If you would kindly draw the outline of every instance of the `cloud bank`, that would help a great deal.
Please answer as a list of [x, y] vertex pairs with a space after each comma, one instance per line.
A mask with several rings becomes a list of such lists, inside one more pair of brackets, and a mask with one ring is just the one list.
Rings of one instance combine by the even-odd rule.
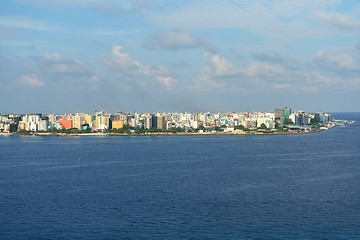
[[161, 32], [155, 34], [144, 42], [145, 47], [155, 49], [184, 49], [199, 48], [203, 48], [209, 51], [215, 48], [213, 45], [207, 42], [199, 39], [195, 37], [189, 32], [184, 30], [178, 29], [175, 29], [167, 31]]
[[45, 83], [36, 76], [33, 74], [29, 74], [31, 75], [26, 75], [22, 77], [21, 77], [20, 81], [21, 85], [28, 87], [35, 88], [40, 88], [45, 86]]
[[112, 49], [111, 54], [104, 58], [104, 65], [109, 69], [111, 69], [116, 76], [116, 81], [126, 81], [128, 85], [132, 84], [134, 82], [140, 86], [143, 85], [147, 86], [147, 85], [151, 84], [150, 82], [155, 80], [157, 82], [161, 85], [167, 88], [171, 88], [174, 82], [174, 80], [170, 73], [168, 69], [162, 66], [150, 65], [146, 65], [141, 63], [137, 60], [133, 59], [129, 54], [123, 51], [123, 47], [120, 45], [113, 45]]

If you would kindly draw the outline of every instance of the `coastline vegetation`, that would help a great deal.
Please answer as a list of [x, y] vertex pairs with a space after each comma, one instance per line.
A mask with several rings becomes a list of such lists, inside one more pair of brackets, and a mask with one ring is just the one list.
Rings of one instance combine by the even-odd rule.
[[284, 126], [280, 126], [277, 122], [274, 129], [269, 129], [265, 124], [261, 124], [258, 128], [247, 128], [242, 125], [234, 126], [233, 131], [227, 131], [227, 126], [223, 125], [214, 127], [207, 127], [201, 124], [197, 129], [189, 128], [172, 127], [168, 129], [149, 128], [151, 129], [136, 127], [137, 128], [131, 127], [118, 128], [101, 131], [95, 131], [90, 128], [84, 130], [80, 130], [76, 128], [62, 129], [52, 129], [48, 131], [37, 131], [37, 132], [22, 130], [11, 134], [16, 135], [37, 135], [41, 136], [46, 135], [52, 136], [77, 135], [75, 136], [84, 135], [105, 135], [121, 136], [142, 135], [199, 135], [207, 134], [220, 135], [238, 135], [261, 134], [278, 134], [319, 132], [324, 125], [324, 124], [317, 122], [312, 122], [308, 129], [301, 129], [294, 126], [293, 130], [291, 127], [292, 122], [286, 122], [290, 127]]

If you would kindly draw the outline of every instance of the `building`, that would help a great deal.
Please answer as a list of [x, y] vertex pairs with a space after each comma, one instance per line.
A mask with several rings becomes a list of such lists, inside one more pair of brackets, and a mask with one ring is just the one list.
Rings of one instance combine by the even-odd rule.
[[258, 128], [262, 126], [263, 123], [267, 128], [274, 128], [275, 126], [275, 114], [273, 113], [259, 113], [257, 114], [256, 127]]
[[29, 123], [24, 121], [20, 121], [18, 127], [19, 132], [20, 130], [25, 131], [29, 131]]
[[43, 116], [41, 119], [41, 120], [38, 124], [38, 131], [42, 131], [47, 132], [49, 129], [50, 124], [49, 123], [49, 118], [47, 116]]
[[60, 118], [59, 123], [64, 129], [70, 129], [72, 126], [72, 120], [68, 119], [61, 119]]
[[95, 124], [94, 128], [97, 130], [103, 131], [109, 129], [111, 129], [111, 124], [110, 117], [111, 116], [107, 115], [98, 114], [97, 116], [96, 114]]
[[124, 121], [119, 119], [115, 120], [112, 120], [112, 128], [110, 129], [120, 129], [124, 128]]
[[157, 126], [157, 116], [154, 114], [149, 115], [151, 116], [151, 126], [152, 128], [156, 128]]
[[93, 123], [93, 116], [89, 114], [85, 114], [83, 117], [84, 123], [89, 124], [91, 127]]
[[16, 122], [12, 122], [11, 124], [10, 122], [9, 131], [10, 133], [14, 133], [18, 131], [18, 124]]
[[149, 116], [145, 116], [144, 121], [144, 128], [147, 129], [151, 129], [152, 127], [152, 116], [148, 115]]
[[83, 117], [79, 115], [74, 115], [76, 116], [72, 116], [72, 128], [79, 129], [80, 131], [81, 127], [81, 126], [83, 122]]
[[91, 130], [90, 125], [87, 123], [85, 123], [81, 125], [81, 131], [84, 131]]
[[299, 124], [299, 120], [297, 114], [295, 113], [291, 113], [289, 117], [288, 117], [293, 123], [294, 124]]
[[283, 117], [283, 109], [278, 108], [276, 109], [275, 110], [275, 118], [277, 119], [281, 119], [279, 118]]
[[162, 116], [156, 116], [156, 124], [157, 122], [156, 127], [158, 129], [166, 129], [166, 125], [165, 116], [161, 115]]
[[285, 107], [283, 110], [283, 117], [287, 118], [291, 115], [292, 111], [291, 113], [291, 108], [289, 107]]

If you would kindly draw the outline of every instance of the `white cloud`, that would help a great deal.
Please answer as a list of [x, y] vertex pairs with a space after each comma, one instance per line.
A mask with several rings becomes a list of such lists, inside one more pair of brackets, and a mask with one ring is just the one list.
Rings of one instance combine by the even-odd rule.
[[94, 74], [90, 67], [85, 63], [81, 61], [74, 59], [62, 59], [60, 55], [57, 53], [46, 53], [40, 60], [40, 64], [42, 65], [44, 69], [43, 71], [46, 72], [57, 75], [57, 78], [66, 76], [69, 77], [74, 76], [72, 77], [83, 78], [90, 77], [94, 75]]
[[[95, 69], [91, 68], [87, 63], [76, 59], [69, 58], [65, 58], [61, 57], [59, 53], [53, 52], [55, 53], [46, 53], [41, 56], [31, 57], [34, 63], [31, 67], [32, 72], [33, 70], [34, 75], [29, 75], [24, 78], [22, 82], [24, 84], [32, 85], [35, 87], [41, 87], [43, 82], [38, 79], [43, 79], [46, 83], [46, 86], [50, 88], [55, 86], [58, 87], [64, 87], [68, 89], [76, 90], [79, 85], [83, 88], [98, 88], [100, 83], [99, 78], [97, 74]], [[40, 81], [35, 80], [37, 79]]]
[[204, 53], [204, 57], [207, 64], [207, 65], [205, 69], [206, 73], [209, 74], [219, 77], [222, 77], [235, 75], [239, 73], [238, 69], [228, 60], [224, 58], [217, 54]]
[[204, 54], [205, 66], [201, 69], [199, 77], [195, 80], [195, 87], [200, 90], [220, 90], [225, 88], [231, 85], [231, 78], [237, 75], [238, 71], [236, 67], [228, 60], [224, 58], [217, 54], [211, 54], [206, 52]]
[[89, 4], [89, 2], [93, 2], [94, 1], [84, 0], [54, 0], [50, 1], [46, 0], [19, 0], [26, 3], [31, 4], [42, 6], [46, 5], [47, 6], [57, 6], [55, 7], [62, 6], [80, 6]]
[[140, 71], [140, 72], [145, 70], [143, 66], [137, 61], [132, 59], [129, 54], [125, 53], [122, 51], [123, 47], [119, 45], [114, 45], [112, 49], [112, 53], [113, 59], [118, 67], [125, 69]]
[[28, 75], [26, 75], [22, 77], [21, 76], [20, 82], [22, 85], [34, 88], [40, 88], [45, 86], [45, 83], [42, 81], [36, 76], [32, 74]]
[[[219, 88], [224, 87], [238, 88], [239, 87], [244, 88], [245, 86], [249, 88], [267, 86], [272, 83], [281, 81], [288, 73], [285, 67], [279, 64], [259, 61], [251, 61], [247, 63], [239, 65], [236, 65], [225, 58], [217, 54], [204, 53], [204, 57], [206, 65], [201, 71], [198, 84], [207, 85]], [[275, 88], [281, 88], [278, 86], [284, 86], [284, 83], [280, 82]]]
[[326, 76], [321, 73], [317, 71], [312, 71], [314, 72], [307, 72], [303, 75], [305, 75], [305, 80], [304, 78], [306, 84], [304, 85], [311, 85], [316, 86], [327, 87], [332, 86], [339, 82], [339, 80], [338, 78]]
[[147, 39], [145, 43], [145, 47], [156, 48], [178, 49], [185, 48], [195, 48], [202, 47], [209, 50], [213, 49], [214, 47], [210, 44], [206, 42], [196, 38], [190, 33], [184, 30], [178, 29], [174, 29], [167, 31], [161, 32], [154, 34], [151, 38]]
[[334, 67], [341, 70], [347, 70], [356, 71], [360, 70], [360, 66], [359, 64], [354, 57], [348, 54], [343, 54], [331, 55], [322, 50], [317, 52], [317, 60], [322, 64], [326, 66], [327, 65], [330, 67], [334, 68]]
[[120, 45], [114, 45], [112, 49], [111, 56], [106, 58], [104, 62], [107, 67], [112, 69], [119, 74], [127, 76], [129, 78], [146, 77], [155, 80], [165, 87], [168, 88], [172, 87], [175, 81], [171, 75], [169, 70], [166, 68], [161, 66], [157, 66], [145, 65], [134, 59], [127, 53], [123, 52], [123, 47]]
[[106, 0], [108, 1], [101, 0], [50, 0], [52, 1], [46, 0], [19, 0], [31, 4], [41, 6], [54, 7], [58, 8], [59, 7], [86, 7], [98, 12], [111, 13], [116, 13], [122, 11], [131, 11], [138, 12], [144, 10], [155, 7], [150, 1], [140, 0]]
[[[295, 65], [288, 65], [288, 61], [277, 61], [274, 63], [257, 60], [249, 60], [241, 64], [236, 64], [217, 54], [204, 54], [205, 64], [196, 82], [198, 89], [234, 89], [252, 91], [284, 91], [284, 90], [296, 92], [316, 92], [338, 86], [344, 89], [351, 85], [358, 86], [355, 70], [359, 69], [358, 63], [352, 56], [345, 54], [333, 55], [329, 55], [323, 52], [318, 52], [318, 62], [320, 57], [326, 64], [323, 66], [312, 65], [307, 62], [300, 62]], [[341, 70], [338, 75], [328, 71], [328, 68]], [[351, 71], [352, 75], [344, 74], [344, 71]]]
[[287, 59], [281, 55], [279, 54], [274, 54], [260, 53], [262, 54], [257, 53], [252, 55], [257, 61], [273, 63], [277, 64], [281, 64], [287, 62], [285, 61], [289, 61], [289, 59]]
[[272, 88], [275, 89], [289, 89], [293, 87], [293, 85], [289, 83], [274, 83], [273, 85], [272, 83]]
[[173, 84], [173, 80], [174, 81], [172, 77], [168, 76], [156, 76], [155, 78], [159, 83], [160, 81], [160, 84], [168, 88], [171, 88]]
[[286, 70], [280, 65], [267, 62], [257, 61], [252, 61], [251, 63], [247, 64], [243, 70], [244, 74], [248, 76], [273, 76], [282, 75], [286, 73]]
[[243, 29], [249, 32], [265, 34], [285, 38], [308, 35], [317, 35], [319, 31], [314, 25], [309, 25], [308, 22], [312, 20], [312, 13], [321, 10], [325, 10], [338, 4], [340, 0], [306, 0], [289, 2], [280, 0], [239, 1], [227, 0], [215, 1], [201, 0], [195, 1], [188, 1], [175, 9], [171, 7], [147, 15], [152, 21], [158, 24], [169, 28], [204, 29], [208, 28], [212, 29], [231, 28]]
[[356, 19], [352, 18], [346, 15], [335, 13], [319, 13], [315, 15], [319, 18], [317, 19], [319, 19], [326, 22], [335, 27], [344, 30], [359, 30], [360, 28], [360, 21]]
[[[171, 28], [175, 27], [192, 28], [234, 28], [243, 27], [252, 23], [245, 21], [243, 21], [251, 17], [248, 11], [254, 4], [244, 4], [244, 6], [238, 6], [233, 4], [228, 1], [222, 1], [221, 4], [216, 1], [212, 2], [201, 0], [184, 5], [182, 8], [174, 9], [170, 9], [165, 13], [159, 14], [152, 17], [154, 21], [160, 24]], [[251, 9], [257, 11], [263, 11], [260, 9]]]
[[83, 66], [79, 65], [75, 65], [67, 63], [63, 62], [65, 63], [54, 64], [50, 69], [52, 71], [56, 73], [65, 74], [69, 74], [79, 72], [77, 71], [82, 70]]
[[44, 57], [46, 60], [55, 61], [61, 61], [60, 55], [57, 53], [46, 53], [44, 56]]
[[26, 29], [30, 30], [41, 31], [55, 31], [57, 27], [50, 26], [49, 24], [30, 18], [22, 16], [0, 16], [0, 26], [12, 28]]

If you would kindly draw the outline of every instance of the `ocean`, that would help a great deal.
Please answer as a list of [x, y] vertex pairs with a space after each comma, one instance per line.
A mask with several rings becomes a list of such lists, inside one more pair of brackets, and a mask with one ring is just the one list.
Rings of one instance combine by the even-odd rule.
[[0, 239], [295, 239], [360, 239], [360, 114], [334, 113], [335, 118], [358, 120], [356, 124], [312, 134], [234, 136], [157, 136], [111, 137], [107, 136], [67, 137], [0, 136]]

